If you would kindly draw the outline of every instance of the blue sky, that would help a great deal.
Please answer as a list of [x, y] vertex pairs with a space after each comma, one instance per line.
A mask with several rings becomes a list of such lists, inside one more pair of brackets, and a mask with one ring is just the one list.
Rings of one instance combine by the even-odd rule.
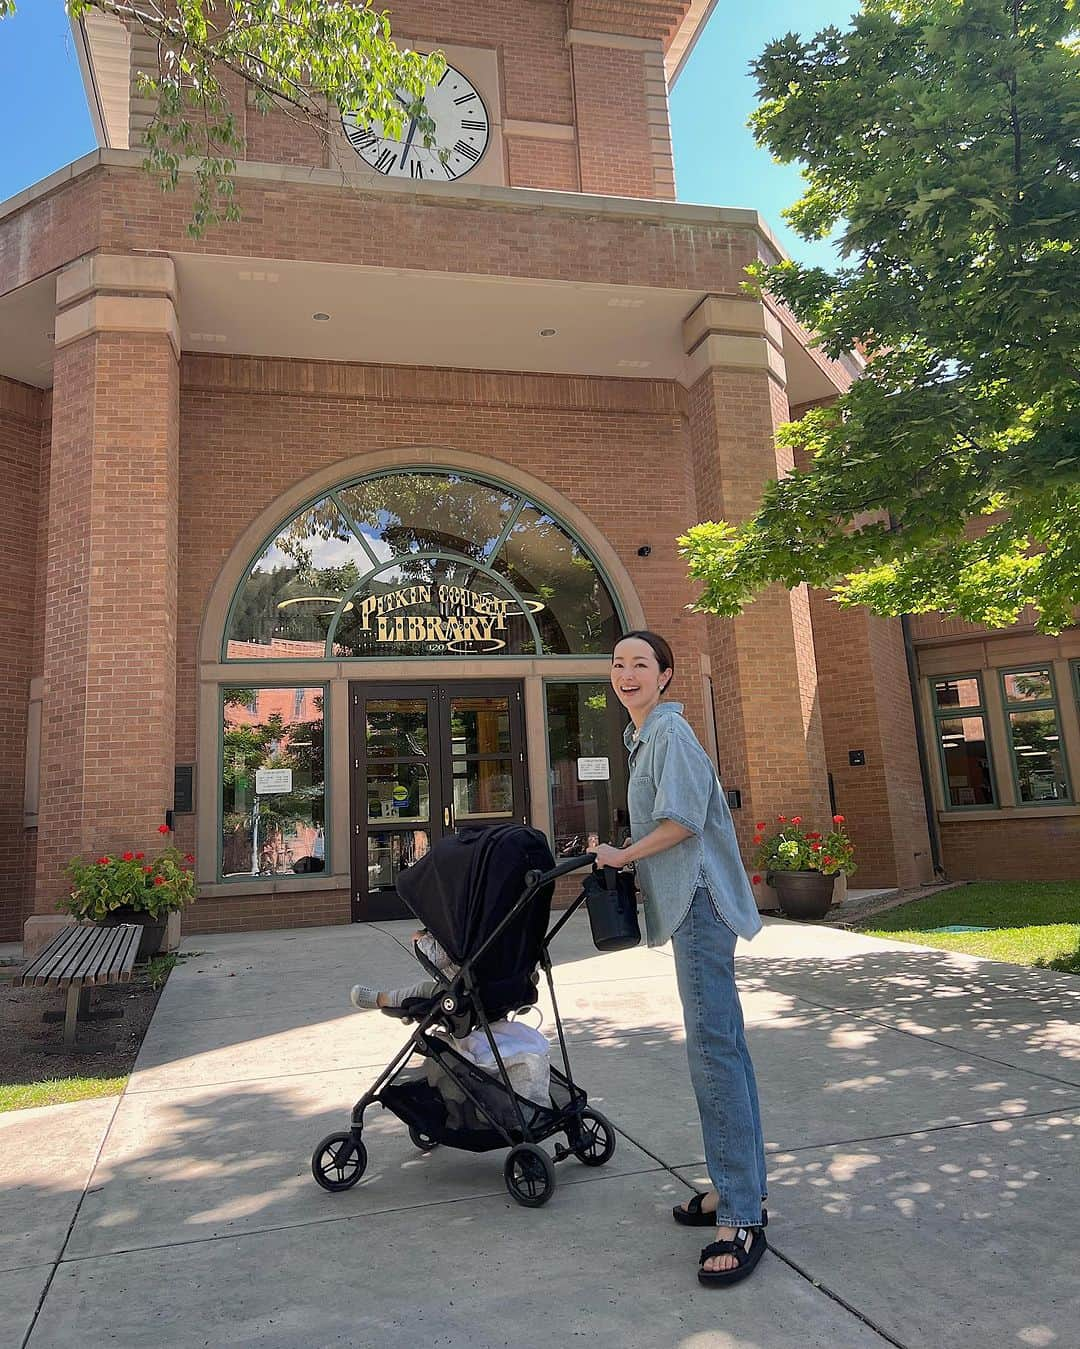
[[[672, 100], [672, 125], [680, 200], [717, 205], [754, 207], [764, 215], [794, 257], [829, 264], [832, 252], [827, 245], [809, 245], [795, 237], [782, 222], [780, 212], [801, 194], [798, 168], [775, 165], [766, 151], [757, 149], [745, 124], [756, 98], [746, 67], [770, 39], [791, 29], [806, 34], [830, 23], [843, 25], [857, 6], [856, 0], [756, 0], [748, 8], [744, 0], [721, 0], [676, 86]], [[60, 0], [22, 0], [15, 16], [0, 23], [0, 124], [8, 129], [0, 162], [0, 201], [10, 196], [94, 148], [94, 138], [85, 103], [75, 50]]]

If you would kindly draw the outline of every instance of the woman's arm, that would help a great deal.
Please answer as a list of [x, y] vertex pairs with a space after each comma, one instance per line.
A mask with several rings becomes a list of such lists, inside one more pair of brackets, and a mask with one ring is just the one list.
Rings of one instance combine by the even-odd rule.
[[620, 868], [668, 849], [692, 836], [692, 831], [671, 819], [662, 819], [657, 827], [637, 842], [630, 842], [621, 849], [605, 844], [595, 849], [597, 865]]

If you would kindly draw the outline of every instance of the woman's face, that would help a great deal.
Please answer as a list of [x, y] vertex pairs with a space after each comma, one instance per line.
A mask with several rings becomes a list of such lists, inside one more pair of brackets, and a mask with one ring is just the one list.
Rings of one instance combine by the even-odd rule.
[[639, 638], [628, 638], [619, 642], [614, 650], [611, 673], [611, 683], [620, 701], [632, 715], [650, 710], [658, 701], [671, 676], [671, 670], [661, 670], [656, 654], [650, 644]]

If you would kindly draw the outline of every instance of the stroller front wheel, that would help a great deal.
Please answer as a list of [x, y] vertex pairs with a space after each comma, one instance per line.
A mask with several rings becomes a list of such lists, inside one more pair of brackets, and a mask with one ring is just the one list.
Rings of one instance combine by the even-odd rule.
[[527, 1207], [540, 1207], [552, 1197], [555, 1189], [555, 1177], [554, 1164], [546, 1151], [535, 1144], [526, 1143], [515, 1146], [508, 1154], [504, 1166], [504, 1178], [509, 1193], [516, 1202]]
[[313, 1153], [311, 1167], [314, 1178], [320, 1186], [331, 1192], [345, 1191], [359, 1182], [366, 1168], [368, 1158], [365, 1144], [348, 1132], [338, 1132], [329, 1135], [321, 1141]]
[[572, 1135], [569, 1140], [574, 1154], [585, 1166], [598, 1167], [607, 1163], [615, 1151], [616, 1135], [613, 1125], [603, 1114], [589, 1107], [582, 1111], [576, 1138]]

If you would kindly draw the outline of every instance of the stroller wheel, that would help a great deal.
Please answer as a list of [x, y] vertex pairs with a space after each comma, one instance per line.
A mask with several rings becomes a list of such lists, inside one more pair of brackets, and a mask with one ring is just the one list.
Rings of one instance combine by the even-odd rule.
[[355, 1185], [363, 1176], [367, 1163], [367, 1150], [363, 1143], [347, 1132], [336, 1132], [323, 1139], [313, 1153], [311, 1166], [314, 1179], [325, 1189], [332, 1192], [344, 1191]]
[[423, 1133], [415, 1127], [409, 1126], [409, 1135], [412, 1142], [418, 1149], [424, 1152], [430, 1152], [439, 1146], [438, 1142]]
[[504, 1166], [504, 1176], [507, 1189], [516, 1202], [527, 1207], [540, 1207], [550, 1199], [555, 1190], [555, 1176], [554, 1165], [548, 1153], [537, 1145], [526, 1143], [515, 1146], [508, 1154]]
[[615, 1150], [616, 1142], [616, 1134], [613, 1126], [602, 1113], [587, 1107], [582, 1113], [576, 1140], [571, 1136], [570, 1140], [574, 1154], [585, 1166], [599, 1167], [609, 1161]]

